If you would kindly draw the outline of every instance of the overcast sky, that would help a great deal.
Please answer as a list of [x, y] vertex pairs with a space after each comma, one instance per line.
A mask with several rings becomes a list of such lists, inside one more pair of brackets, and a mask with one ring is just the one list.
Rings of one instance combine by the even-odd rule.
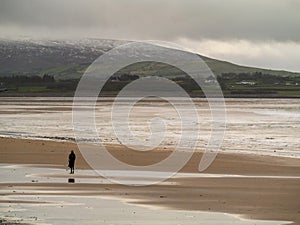
[[160, 40], [174, 42], [201, 54], [245, 65], [257, 66], [267, 68], [291, 70], [300, 72], [300, 0], [294, 0], [166, 0], [0, 0], [0, 37], [11, 38], [18, 38], [24, 36], [32, 38], [83, 38], [88, 37], [136, 40]]

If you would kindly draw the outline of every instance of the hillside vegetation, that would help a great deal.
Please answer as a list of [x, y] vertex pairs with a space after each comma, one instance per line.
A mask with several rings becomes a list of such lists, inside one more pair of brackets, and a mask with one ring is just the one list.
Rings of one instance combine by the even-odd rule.
[[[88, 66], [101, 55], [113, 48], [122, 44], [126, 43], [126, 41], [94, 39], [86, 39], [79, 41], [43, 41], [21, 40], [16, 41], [10, 40], [0, 40], [0, 89], [1, 95], [28, 94], [38, 95], [40, 93], [47, 93], [51, 95], [72, 95], [76, 88], [78, 82]], [[204, 60], [211, 70], [217, 77], [225, 95], [230, 96], [291, 96], [296, 97], [300, 96], [300, 74], [286, 71], [281, 71], [242, 66], [227, 62], [214, 59], [199, 55]], [[173, 80], [183, 87], [191, 96], [202, 96], [203, 94], [198, 86], [182, 71], [172, 66], [166, 64], [155, 62], [146, 62], [144, 63], [135, 63], [117, 72], [105, 86], [105, 93], [108, 95], [115, 95], [123, 87], [134, 79], [145, 76], [150, 76], [154, 75], [159, 76], [166, 77]]]

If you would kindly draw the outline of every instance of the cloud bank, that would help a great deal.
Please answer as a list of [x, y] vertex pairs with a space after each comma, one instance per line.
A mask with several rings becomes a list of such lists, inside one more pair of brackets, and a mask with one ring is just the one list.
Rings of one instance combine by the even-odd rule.
[[[10, 38], [20, 36], [51, 38], [75, 38], [90, 37], [137, 40], [148, 39], [169, 41], [184, 44], [200, 53], [215, 57], [221, 57], [245, 64], [253, 64], [277, 69], [281, 68], [300, 71], [300, 61], [287, 61], [286, 58], [296, 57], [300, 58], [300, 54], [295, 53], [300, 49], [300, 1], [296, 0], [189, 0], [182, 1], [176, 0], [55, 0], [48, 1], [39, 0], [1, 0], [0, 5], [0, 36]], [[215, 48], [211, 49], [212, 43], [216, 43]]]

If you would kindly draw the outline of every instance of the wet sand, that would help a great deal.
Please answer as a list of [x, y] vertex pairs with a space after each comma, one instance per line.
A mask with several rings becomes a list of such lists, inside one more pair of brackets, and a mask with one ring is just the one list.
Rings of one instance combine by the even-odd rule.
[[[39, 174], [31, 178], [31, 182], [0, 182], [1, 198], [1, 203], [18, 204], [18, 200], [12, 201], [7, 198], [19, 195], [41, 195], [100, 196], [108, 196], [122, 199], [127, 202], [141, 205], [154, 206], [179, 210], [203, 211], [212, 212], [221, 212], [238, 215], [246, 218], [267, 220], [292, 221], [296, 224], [300, 224], [300, 202], [299, 198], [300, 190], [300, 159], [268, 156], [262, 156], [254, 154], [224, 153], [219, 153], [213, 164], [204, 172], [206, 176], [198, 176], [198, 164], [203, 153], [199, 149], [188, 163], [180, 172], [187, 175], [171, 178], [165, 183], [143, 187], [127, 186], [105, 183], [76, 183], [71, 186], [67, 183], [60, 183], [52, 180], [53, 177], [67, 178], [71, 175], [43, 174]], [[24, 139], [0, 138], [0, 163], [20, 165], [28, 164], [36, 164], [37, 167], [66, 169], [67, 157], [71, 149], [77, 154], [76, 169], [86, 170], [90, 169], [78, 150], [75, 143]], [[164, 148], [149, 152], [136, 152], [117, 145], [108, 145], [111, 154], [123, 161], [135, 165], [147, 165], [160, 161], [171, 153], [172, 149]], [[75, 179], [83, 178], [87, 176], [76, 172]], [[48, 177], [48, 182], [38, 182], [41, 177]], [[35, 204], [35, 202], [28, 202], [28, 204]], [[97, 178], [96, 175], [89, 178]]]

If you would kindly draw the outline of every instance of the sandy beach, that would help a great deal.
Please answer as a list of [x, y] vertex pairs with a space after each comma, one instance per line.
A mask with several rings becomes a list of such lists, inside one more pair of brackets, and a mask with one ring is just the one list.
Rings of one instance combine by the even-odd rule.
[[[38, 196], [49, 195], [63, 196], [68, 195], [81, 196], [109, 197], [121, 199], [126, 202], [139, 205], [160, 207], [181, 210], [216, 212], [238, 215], [243, 218], [252, 219], [280, 221], [293, 221], [293, 224], [300, 224], [300, 203], [299, 199], [300, 187], [300, 159], [283, 157], [264, 156], [253, 154], [219, 153], [213, 164], [202, 174], [197, 171], [197, 167], [203, 153], [199, 150], [193, 154], [191, 159], [180, 172], [184, 176], [176, 176], [163, 183], [150, 186], [140, 187], [119, 185], [111, 183], [89, 183], [89, 182], [69, 184], [66, 182], [70, 176], [66, 170], [64, 174], [47, 173], [35, 174], [29, 182], [18, 181], [14, 182], [0, 182], [1, 195], [0, 204], [41, 204], [33, 201], [12, 200], [8, 198], [21, 194]], [[38, 140], [7, 138], [0, 138], [1, 164], [12, 165], [21, 165], [34, 166], [46, 170], [51, 168], [66, 169], [68, 153], [73, 149], [77, 155], [76, 170], [89, 172], [90, 168], [81, 155], [75, 143]], [[148, 152], [136, 152], [119, 145], [107, 145], [110, 153], [120, 160], [135, 165], [147, 165], [160, 160], [168, 156], [173, 149], [158, 149]], [[102, 178], [96, 174], [88, 175], [75, 172], [74, 180], [82, 178]], [[65, 182], [56, 182], [54, 178], [65, 178]], [[43, 182], [38, 181], [44, 178], [48, 179]]]
[[300, 225], [300, 0], [271, 1], [245, 0], [212, 1], [208, 0], [166, 1], [55, 0], [49, 1], [27, 0], [0, 0], [0, 225]]

